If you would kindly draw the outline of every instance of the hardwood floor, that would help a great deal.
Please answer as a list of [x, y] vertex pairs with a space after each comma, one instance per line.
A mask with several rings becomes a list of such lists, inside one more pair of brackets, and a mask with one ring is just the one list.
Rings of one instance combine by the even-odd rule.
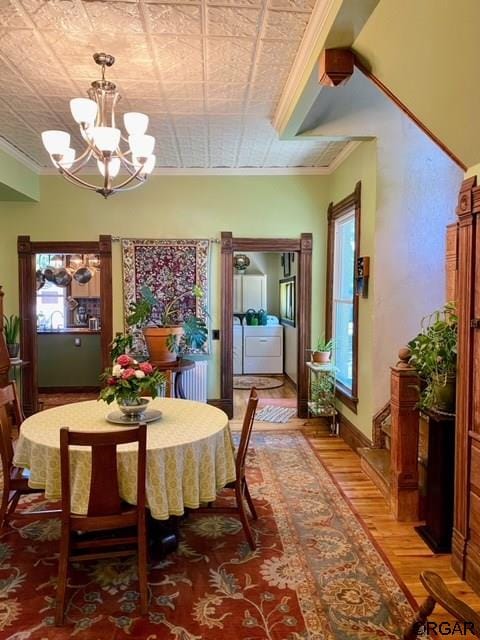
[[[260, 400], [265, 399], [286, 399], [291, 400], [296, 399], [296, 389], [292, 382], [287, 378], [283, 376], [267, 376], [270, 377], [284, 377], [284, 383], [282, 386], [273, 389], [257, 390]], [[248, 390], [244, 390], [234, 389], [233, 393], [234, 413], [234, 419], [241, 419], [244, 413], [250, 391]]]
[[[415, 523], [401, 523], [394, 520], [386, 502], [381, 493], [361, 469], [359, 456], [340, 438], [323, 435], [317, 428], [306, 425], [303, 430], [312, 446], [365, 523], [370, 532], [389, 560], [401, 579], [418, 602], [422, 602], [426, 594], [419, 580], [419, 573], [424, 570], [431, 570], [440, 574], [453, 593], [480, 612], [480, 597], [454, 573], [451, 567], [449, 554], [434, 555], [414, 530]], [[452, 617], [437, 606], [430, 619], [438, 623], [445, 621], [452, 621]], [[465, 638], [465, 635], [448, 635], [449, 638]]]

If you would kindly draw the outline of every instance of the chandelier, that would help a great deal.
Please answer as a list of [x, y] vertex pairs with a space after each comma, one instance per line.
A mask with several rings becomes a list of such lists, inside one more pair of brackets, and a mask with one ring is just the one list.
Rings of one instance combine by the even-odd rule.
[[[146, 135], [149, 119], [146, 114], [135, 112], [124, 113], [123, 119], [127, 136], [123, 135], [120, 129], [116, 127], [115, 110], [120, 97], [115, 84], [105, 79], [105, 68], [113, 65], [115, 60], [114, 56], [104, 53], [95, 53], [93, 57], [96, 63], [102, 67], [102, 78], [91, 83], [87, 98], [75, 98], [70, 101], [70, 107], [73, 118], [79, 126], [80, 133], [87, 146], [77, 158], [76, 151], [70, 145], [70, 133], [58, 130], [51, 130], [42, 132], [42, 141], [55, 167], [69, 182], [97, 192], [106, 198], [113, 193], [130, 190], [145, 182], [155, 165], [155, 157], [153, 153], [155, 138], [150, 135]], [[104, 180], [101, 186], [89, 183], [79, 177], [78, 173], [92, 158], [96, 159], [98, 170]], [[114, 185], [114, 180], [118, 176], [121, 166], [125, 169], [128, 176]], [[120, 148], [123, 142], [124, 149]]]

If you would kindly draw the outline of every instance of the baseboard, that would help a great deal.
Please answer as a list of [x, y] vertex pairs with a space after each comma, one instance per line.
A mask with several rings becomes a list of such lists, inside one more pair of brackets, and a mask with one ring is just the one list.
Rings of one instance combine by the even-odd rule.
[[101, 386], [57, 386], [53, 387], [38, 387], [38, 393], [48, 394], [49, 393], [53, 394], [62, 393], [96, 393], [100, 391]]
[[339, 434], [348, 445], [356, 452], [358, 448], [365, 447], [372, 447], [372, 442], [352, 423], [343, 415], [339, 413], [338, 415], [339, 421]]
[[284, 373], [284, 376], [290, 383], [294, 388], [296, 391], [297, 387], [297, 384], [293, 380], [288, 374]]
[[220, 409], [226, 413], [229, 418], [233, 418], [233, 401], [228, 399], [208, 399], [206, 403]]

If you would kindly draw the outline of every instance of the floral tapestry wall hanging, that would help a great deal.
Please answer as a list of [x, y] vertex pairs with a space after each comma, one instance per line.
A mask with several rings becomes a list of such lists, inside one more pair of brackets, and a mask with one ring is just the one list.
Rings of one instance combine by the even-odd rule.
[[[125, 325], [131, 304], [141, 298], [140, 290], [144, 285], [148, 286], [159, 300], [168, 301], [178, 297], [179, 299], [174, 308], [173, 323], [180, 324], [190, 315], [195, 315], [207, 321], [209, 240], [156, 240], [126, 239], [122, 242], [122, 252]], [[203, 297], [195, 297], [192, 292], [195, 287], [200, 287], [203, 292]], [[196, 353], [208, 353], [209, 340]]]

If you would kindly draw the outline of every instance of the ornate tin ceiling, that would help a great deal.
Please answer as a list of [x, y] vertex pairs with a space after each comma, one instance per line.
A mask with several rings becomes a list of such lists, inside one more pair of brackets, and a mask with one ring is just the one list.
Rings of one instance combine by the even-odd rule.
[[68, 129], [74, 136], [72, 143], [79, 151], [83, 147], [69, 110], [69, 99], [85, 95], [91, 81], [98, 77], [100, 71], [91, 58], [94, 51], [105, 51], [116, 56], [116, 62], [106, 77], [117, 83], [122, 96], [121, 111], [142, 111], [150, 116], [149, 132], [156, 136], [157, 166], [181, 168], [298, 167], [327, 167], [348, 143], [325, 141], [281, 141], [270, 123], [310, 17], [315, 0], [190, 0], [170, 2], [151, 0], [0, 0], [0, 136], [43, 167], [51, 166], [40, 140], [40, 131], [53, 128]]

